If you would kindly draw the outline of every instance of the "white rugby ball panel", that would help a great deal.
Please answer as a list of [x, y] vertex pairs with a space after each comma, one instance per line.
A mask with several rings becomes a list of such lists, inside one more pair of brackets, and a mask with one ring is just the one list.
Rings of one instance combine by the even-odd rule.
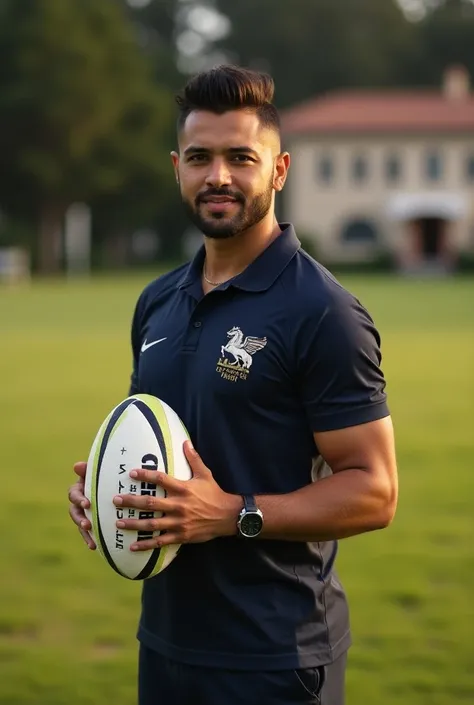
[[[135, 481], [127, 475], [132, 468], [146, 467], [148, 469], [166, 471], [166, 452], [148, 420], [143, 421], [143, 409], [138, 409], [138, 403], [130, 402], [114, 423], [114, 416], [109, 423], [110, 435], [105, 432], [99, 452], [99, 464], [96, 484], [97, 498], [97, 505], [101, 510], [98, 515], [98, 525], [99, 539], [107, 555], [107, 560], [123, 575], [136, 579], [148, 577], [155, 566], [159, 556], [159, 550], [138, 554], [138, 561], [130, 550], [130, 545], [134, 542], [154, 537], [154, 533], [133, 532], [116, 528], [115, 521], [124, 518], [142, 519], [147, 518], [158, 518], [162, 514], [157, 512], [146, 512], [131, 508], [116, 508], [110, 500], [115, 494], [138, 494], [142, 496], [152, 496], [163, 497], [162, 488]], [[149, 409], [145, 407], [147, 414]]]
[[91, 523], [92, 527], [91, 534], [101, 555], [106, 558], [101, 545], [98, 539], [97, 532], [97, 523], [98, 519], [97, 515], [96, 484], [96, 476], [98, 455], [100, 444], [111, 417], [115, 410], [114, 408], [103, 422], [94, 440], [90, 451], [86, 469], [84, 494], [90, 502], [90, 508], [85, 510], [85, 514], [87, 518]]
[[130, 552], [130, 544], [150, 538], [160, 532], [147, 533], [118, 529], [115, 524], [118, 519], [125, 518], [141, 519], [161, 516], [161, 512], [147, 512], [131, 508], [117, 508], [113, 503], [113, 497], [117, 494], [130, 494], [163, 496], [163, 490], [155, 485], [138, 482], [129, 477], [130, 469], [142, 467], [160, 472], [165, 472], [181, 480], [191, 479], [191, 471], [183, 452], [183, 443], [189, 436], [177, 414], [161, 400], [149, 395], [138, 394], [126, 399], [113, 409], [99, 430], [91, 449], [86, 476], [85, 493], [91, 502], [91, 510], [86, 513], [91, 521], [93, 537], [103, 557], [116, 572], [129, 579], [140, 580], [152, 577], [169, 565], [179, 550], [180, 545], [172, 545], [147, 551]]

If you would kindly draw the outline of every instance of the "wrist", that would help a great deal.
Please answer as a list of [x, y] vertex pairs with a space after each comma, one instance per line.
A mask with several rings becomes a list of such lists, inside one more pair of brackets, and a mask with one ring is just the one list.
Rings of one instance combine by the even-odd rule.
[[222, 507], [223, 507], [223, 517], [219, 534], [219, 536], [237, 536], [237, 524], [239, 517], [239, 515], [243, 507], [243, 500], [241, 495], [237, 495], [226, 493], [224, 496]]
[[224, 516], [220, 536], [236, 536], [237, 532], [237, 523], [239, 519], [239, 515], [244, 505], [241, 495], [235, 494], [230, 494], [226, 493], [222, 504]]

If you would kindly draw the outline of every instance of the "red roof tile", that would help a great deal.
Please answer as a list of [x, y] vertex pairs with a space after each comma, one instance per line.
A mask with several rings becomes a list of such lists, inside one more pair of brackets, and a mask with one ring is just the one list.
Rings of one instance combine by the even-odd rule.
[[334, 93], [304, 103], [282, 112], [282, 125], [284, 134], [339, 133], [362, 133], [411, 131], [416, 132], [474, 132], [474, 94], [461, 98], [448, 98], [440, 92], [380, 92], [359, 91]]

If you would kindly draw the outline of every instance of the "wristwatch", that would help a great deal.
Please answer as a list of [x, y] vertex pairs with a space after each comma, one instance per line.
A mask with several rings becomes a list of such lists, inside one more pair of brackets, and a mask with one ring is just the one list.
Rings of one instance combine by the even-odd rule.
[[261, 533], [263, 526], [263, 514], [258, 508], [255, 499], [252, 495], [243, 495], [244, 506], [239, 515], [239, 518], [237, 524], [239, 535], [245, 538], [255, 538]]

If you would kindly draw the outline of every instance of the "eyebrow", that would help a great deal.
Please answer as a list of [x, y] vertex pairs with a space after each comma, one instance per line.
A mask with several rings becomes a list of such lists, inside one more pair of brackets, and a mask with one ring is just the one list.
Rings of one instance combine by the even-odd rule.
[[[225, 150], [227, 154], [241, 154], [243, 153], [255, 156], [257, 157], [258, 155], [256, 151], [248, 146], [239, 146], [237, 147], [231, 147]], [[183, 151], [185, 156], [195, 154], [209, 154], [213, 150], [203, 147], [191, 145]]]

